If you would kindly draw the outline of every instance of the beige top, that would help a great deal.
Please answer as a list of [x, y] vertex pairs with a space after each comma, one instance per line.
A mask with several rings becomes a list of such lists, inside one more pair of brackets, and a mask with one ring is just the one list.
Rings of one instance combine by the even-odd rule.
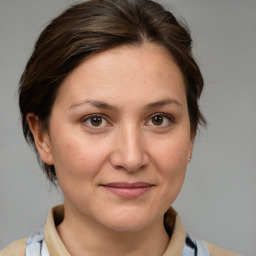
[[[63, 220], [64, 216], [64, 210], [63, 205], [53, 207], [50, 211], [46, 222], [44, 231], [45, 235], [45, 240], [50, 256], [71, 256], [69, 252], [68, 252], [58, 234], [56, 227]], [[163, 256], [177, 256], [181, 255], [184, 245], [186, 234], [185, 230], [180, 219], [178, 215], [173, 208], [170, 208], [165, 215], [165, 224], [168, 229], [172, 231], [172, 235], [168, 246]], [[26, 239], [22, 239], [14, 242], [1, 252], [0, 256], [25, 256]], [[235, 254], [206, 242], [205, 242], [207, 246], [211, 256], [238, 256], [238, 254]]]

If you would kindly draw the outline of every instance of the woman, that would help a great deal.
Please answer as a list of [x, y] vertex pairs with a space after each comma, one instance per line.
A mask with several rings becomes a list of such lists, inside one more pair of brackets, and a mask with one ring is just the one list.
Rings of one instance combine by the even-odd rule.
[[4, 250], [0, 255], [65, 255], [184, 255], [236, 255], [208, 243], [195, 239], [185, 231], [177, 214], [171, 206], [179, 193], [185, 177], [186, 169], [191, 157], [198, 124], [207, 124], [199, 109], [198, 102], [203, 86], [203, 80], [199, 69], [191, 54], [191, 40], [188, 30], [178, 22], [172, 14], [164, 10], [159, 4], [146, 0], [91, 0], [71, 7], [49, 24], [41, 34], [20, 81], [20, 106], [24, 135], [28, 142], [35, 147], [40, 162], [49, 180], [61, 187], [64, 197], [64, 205], [53, 208], [50, 212], [44, 228], [27, 239], [15, 242]]

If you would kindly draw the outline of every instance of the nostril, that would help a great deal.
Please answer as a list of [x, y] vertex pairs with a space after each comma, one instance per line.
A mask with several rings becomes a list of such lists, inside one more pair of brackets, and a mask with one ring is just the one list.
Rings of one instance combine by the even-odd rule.
[[115, 142], [113, 142], [112, 153], [110, 156], [110, 160], [113, 167], [120, 170], [121, 169], [131, 172], [133, 172], [144, 169], [148, 162], [148, 158], [146, 152], [147, 152], [145, 146], [144, 136], [140, 129], [139, 130], [136, 122], [128, 122], [130, 123], [123, 124], [120, 128], [116, 134]]
[[127, 154], [123, 154], [120, 152], [115, 152], [110, 156], [110, 160], [111, 164], [115, 169], [128, 171], [129, 172], [136, 172], [136, 171], [145, 169], [146, 166], [148, 161], [147, 162], [147, 158], [146, 154], [143, 154], [131, 156], [132, 155], [128, 156]]

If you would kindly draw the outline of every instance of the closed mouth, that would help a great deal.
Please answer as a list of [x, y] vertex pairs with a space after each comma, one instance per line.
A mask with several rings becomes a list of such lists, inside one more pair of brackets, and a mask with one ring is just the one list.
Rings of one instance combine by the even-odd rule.
[[136, 198], [143, 195], [144, 194], [150, 190], [154, 185], [144, 182], [127, 183], [125, 182], [119, 182], [115, 183], [110, 183], [102, 185], [104, 188], [116, 195], [123, 198]]
[[153, 186], [154, 185], [144, 182], [136, 182], [132, 183], [122, 182], [113, 182], [115, 183], [110, 183], [102, 185], [103, 186], [111, 187], [120, 188], [140, 188]]

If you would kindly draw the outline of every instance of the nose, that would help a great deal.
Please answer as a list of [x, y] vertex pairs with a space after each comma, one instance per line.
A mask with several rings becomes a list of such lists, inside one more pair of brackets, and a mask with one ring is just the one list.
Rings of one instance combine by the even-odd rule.
[[141, 131], [132, 124], [124, 129], [120, 129], [116, 136], [113, 147], [113, 150], [110, 156], [110, 161], [112, 165], [117, 169], [122, 169], [130, 172], [134, 172], [143, 169], [148, 163], [148, 156], [145, 148], [143, 135]]

